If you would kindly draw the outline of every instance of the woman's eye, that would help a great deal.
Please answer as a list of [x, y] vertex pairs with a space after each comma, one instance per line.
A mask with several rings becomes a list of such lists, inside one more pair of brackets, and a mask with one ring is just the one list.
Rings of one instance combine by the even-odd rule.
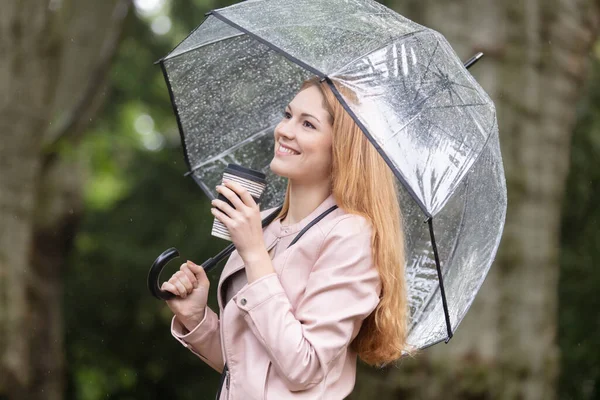
[[285, 111], [284, 112], [284, 118], [291, 118], [291, 114], [289, 112]]
[[310, 122], [306, 121], [305, 120], [305, 124], [307, 124], [309, 128], [310, 127], [311, 129], [315, 129], [315, 128]]

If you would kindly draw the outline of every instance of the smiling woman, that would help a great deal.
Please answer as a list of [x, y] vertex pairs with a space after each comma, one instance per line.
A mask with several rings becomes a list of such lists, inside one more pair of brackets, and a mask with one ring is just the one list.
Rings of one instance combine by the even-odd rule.
[[[322, 200], [331, 192], [332, 144], [332, 116], [323, 105], [324, 99], [320, 89], [315, 86], [309, 86], [302, 89], [295, 97], [286, 108], [282, 121], [274, 128], [275, 144], [275, 156], [270, 164], [270, 168], [275, 174], [288, 178], [290, 185], [301, 190], [295, 193], [300, 203], [309, 203], [313, 209], [318, 205], [311, 201], [307, 201], [306, 196]], [[292, 223], [301, 216], [292, 215]], [[300, 198], [300, 191], [303, 197], [304, 202]]]
[[[344, 398], [351, 393], [355, 383], [357, 358], [375, 366], [386, 366], [410, 351], [406, 342], [408, 312], [404, 268], [403, 234], [395, 176], [326, 84], [314, 78], [303, 83], [301, 89], [286, 107], [281, 121], [274, 129], [274, 155], [269, 167], [275, 174], [287, 178], [287, 190], [281, 211], [263, 232], [260, 221], [274, 212], [274, 208], [261, 211], [246, 190], [233, 181], [217, 188], [234, 206], [214, 199], [212, 213], [228, 228], [235, 247], [222, 271], [217, 292], [219, 315], [206, 305], [208, 281], [202, 268], [183, 266], [163, 288], [181, 296], [167, 302], [175, 314], [172, 323], [172, 335], [210, 366], [222, 373], [222, 384], [218, 399], [285, 399]], [[338, 87], [347, 98], [352, 99], [352, 92]]]
[[[364, 322], [359, 334], [352, 343], [362, 360], [371, 365], [385, 365], [400, 357], [402, 352], [411, 353], [415, 352], [406, 343], [408, 311], [404, 273], [404, 256], [403, 231], [397, 194], [397, 181], [388, 166], [335, 96], [328, 84], [314, 77], [302, 84], [299, 92], [286, 108], [284, 119], [274, 128], [276, 155], [270, 165], [272, 171], [279, 175], [288, 177], [288, 184], [282, 209], [276, 219], [279, 224], [295, 226], [307, 212], [301, 206], [312, 197], [323, 191], [334, 197], [337, 205], [350, 214], [360, 215], [370, 223], [372, 231], [370, 246], [374, 263], [378, 270], [382, 285], [381, 300], [376, 309]], [[356, 102], [356, 95], [344, 85], [336, 84], [336, 89], [348, 99]], [[296, 156], [280, 151], [281, 147], [288, 147], [301, 153]]]

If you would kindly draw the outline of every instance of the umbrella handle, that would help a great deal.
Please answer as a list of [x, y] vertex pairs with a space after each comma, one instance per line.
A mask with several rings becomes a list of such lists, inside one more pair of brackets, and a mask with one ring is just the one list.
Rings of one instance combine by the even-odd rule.
[[[173, 293], [166, 291], [160, 290], [159, 279], [160, 275], [165, 266], [173, 259], [179, 257], [180, 254], [176, 248], [172, 247], [162, 252], [156, 259], [152, 265], [148, 274], [147, 283], [150, 293], [156, 298], [160, 300], [169, 300], [176, 297]], [[232, 253], [235, 249], [234, 243], [230, 243], [226, 248], [221, 251], [215, 256], [207, 260], [201, 265], [205, 272], [208, 272], [214, 268], [219, 262]], [[281, 205], [264, 219], [262, 221], [262, 228], [264, 229], [275, 217], [281, 211], [282, 207]], [[325, 212], [333, 211], [333, 209], [331, 209]]]
[[166, 250], [157, 257], [150, 269], [148, 276], [148, 288], [153, 296], [160, 300], [169, 300], [176, 297], [173, 293], [160, 289], [159, 282], [160, 274], [164, 268], [171, 260], [180, 256], [179, 251], [173, 247]]
[[[160, 290], [159, 279], [160, 275], [165, 266], [173, 259], [181, 256], [176, 248], [172, 247], [164, 251], [156, 258], [149, 271], [147, 281], [148, 288], [151, 294], [156, 298], [160, 300], [169, 300], [177, 296], [172, 293], [161, 289]], [[223, 250], [216, 256], [205, 261], [201, 266], [207, 272], [214, 268], [220, 260], [232, 253], [235, 248], [233, 244], [230, 244], [227, 248]]]

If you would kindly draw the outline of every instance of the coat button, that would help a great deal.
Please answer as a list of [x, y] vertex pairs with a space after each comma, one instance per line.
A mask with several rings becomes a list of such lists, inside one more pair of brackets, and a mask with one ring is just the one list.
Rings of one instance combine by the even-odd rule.
[[240, 301], [241, 305], [246, 305], [247, 301], [245, 298], [242, 298]]

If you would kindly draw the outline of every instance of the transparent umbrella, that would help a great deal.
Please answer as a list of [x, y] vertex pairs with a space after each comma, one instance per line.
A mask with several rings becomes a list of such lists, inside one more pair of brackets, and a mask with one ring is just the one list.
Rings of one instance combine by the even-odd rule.
[[[216, 197], [215, 189], [227, 164], [234, 163], [265, 172], [269, 183], [261, 203], [261, 210], [280, 206], [285, 192], [285, 179], [273, 174], [269, 168], [274, 146], [273, 131], [281, 119], [282, 111], [298, 91], [302, 81], [316, 74], [325, 81], [393, 171], [399, 182], [406, 243], [406, 277], [409, 289], [410, 317], [409, 343], [419, 349], [450, 339], [471, 305], [494, 259], [503, 229], [506, 210], [506, 190], [494, 104], [440, 33], [415, 23], [374, 1], [366, 0], [249, 0], [238, 4], [209, 12], [204, 22], [160, 62], [168, 85], [183, 144], [188, 173], [211, 199]], [[154, 295], [162, 298], [155, 274], [148, 278]], [[334, 85], [342, 85], [352, 90], [357, 98], [347, 99]], [[232, 251], [231, 246], [205, 267]]]

